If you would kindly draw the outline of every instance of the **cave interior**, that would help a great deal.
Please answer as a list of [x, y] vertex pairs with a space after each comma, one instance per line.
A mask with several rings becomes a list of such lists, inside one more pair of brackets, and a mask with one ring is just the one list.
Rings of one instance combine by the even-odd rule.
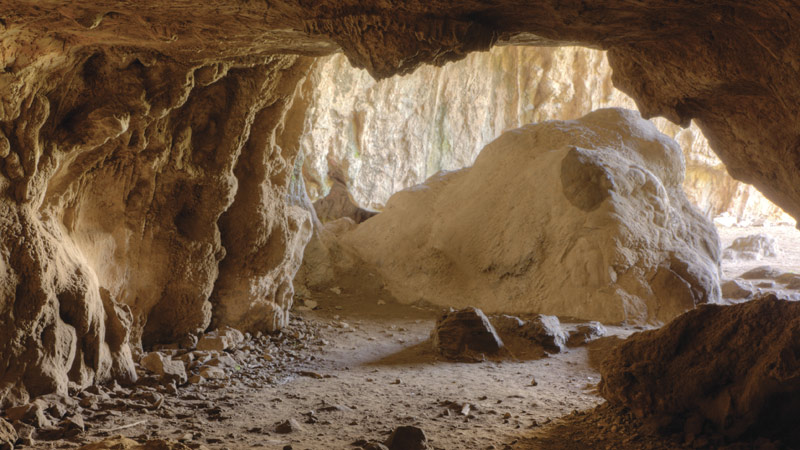
[[800, 449], [800, 246], [800, 39], [800, 6], [793, 2], [531, 1], [222, 0], [217, 2], [101, 0], [90, 2], [15, 0], [0, 5], [0, 449], [35, 448], [124, 449], [669, 449], [681, 448]]

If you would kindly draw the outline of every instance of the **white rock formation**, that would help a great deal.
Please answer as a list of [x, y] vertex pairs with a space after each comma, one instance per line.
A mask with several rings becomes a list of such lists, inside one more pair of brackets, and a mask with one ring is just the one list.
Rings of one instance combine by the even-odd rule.
[[[306, 156], [304, 171], [310, 196], [314, 200], [325, 196], [333, 181], [327, 176], [329, 159], [344, 168], [351, 193], [358, 204], [365, 207], [381, 209], [392, 193], [420, 183], [440, 170], [454, 170], [471, 165], [482, 148], [507, 129], [551, 119], [575, 119], [596, 109], [606, 107], [636, 108], [634, 101], [612, 85], [610, 68], [604, 52], [578, 47], [507, 47], [494, 47], [490, 52], [472, 53], [464, 60], [441, 67], [424, 66], [409, 75], [376, 82], [366, 71], [352, 68], [343, 55], [336, 55], [318, 60], [312, 76], [314, 89], [306, 93], [309, 103], [301, 145]], [[727, 211], [738, 222], [756, 225], [765, 222], [794, 221], [751, 186], [732, 180], [697, 126], [683, 129], [664, 119], [652, 120], [660, 130], [677, 141], [683, 149], [687, 170], [684, 187], [690, 200], [711, 218]]]
[[766, 234], [761, 233], [752, 235], [744, 236], [735, 239], [733, 243], [723, 251], [723, 259], [742, 260], [759, 260], [764, 257], [777, 257], [779, 254], [778, 244], [775, 238]]
[[385, 211], [341, 236], [342, 245], [353, 248], [366, 265], [365, 270], [374, 270], [382, 277], [387, 289], [401, 302], [423, 301], [459, 308], [473, 305], [490, 313], [499, 312], [552, 314], [606, 322], [653, 323], [666, 321], [698, 304], [719, 300], [719, 242], [713, 225], [689, 203], [682, 190], [684, 162], [679, 146], [632, 110], [603, 109], [574, 121], [549, 121], [508, 131], [487, 146], [471, 168], [437, 174], [425, 183], [397, 193], [388, 201]]

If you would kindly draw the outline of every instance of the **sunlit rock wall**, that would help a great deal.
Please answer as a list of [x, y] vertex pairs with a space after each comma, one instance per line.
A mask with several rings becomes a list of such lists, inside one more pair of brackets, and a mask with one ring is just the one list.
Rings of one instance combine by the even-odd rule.
[[[327, 175], [328, 163], [333, 162], [344, 169], [352, 195], [363, 206], [380, 209], [392, 193], [421, 182], [440, 170], [450, 170], [471, 165], [480, 149], [507, 129], [551, 119], [575, 119], [595, 109], [612, 106], [636, 108], [634, 101], [612, 85], [610, 68], [604, 52], [578, 47], [525, 47], [505, 46], [487, 52], [470, 54], [466, 59], [439, 68], [426, 66], [409, 75], [376, 82], [366, 71], [352, 68], [343, 55], [335, 55], [319, 60], [313, 73], [314, 89], [308, 94], [310, 106], [301, 143], [306, 162], [304, 168], [308, 188], [312, 199], [325, 195], [332, 181]], [[656, 127], [682, 144], [687, 170], [685, 185], [688, 197], [711, 218], [727, 212], [737, 221], [751, 223], [791, 219], [753, 188], [731, 179], [696, 125], [683, 129], [663, 119], [654, 119]]]

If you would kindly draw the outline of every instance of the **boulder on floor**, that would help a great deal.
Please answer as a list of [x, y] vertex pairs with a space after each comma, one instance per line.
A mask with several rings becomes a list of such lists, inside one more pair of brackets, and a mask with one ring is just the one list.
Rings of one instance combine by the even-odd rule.
[[761, 233], [757, 234], [739, 237], [734, 240], [732, 244], [723, 251], [723, 259], [738, 260], [759, 260], [765, 257], [777, 257], [779, 254], [778, 244], [774, 237]]
[[730, 437], [739, 437], [745, 434], [785, 436], [788, 432], [789, 439], [798, 439], [797, 417], [800, 412], [800, 303], [780, 300], [771, 294], [753, 301], [732, 306], [706, 305], [686, 313], [660, 329], [635, 334], [618, 346], [602, 366], [600, 392], [610, 403], [627, 407], [638, 416], [662, 425], [682, 425], [688, 421], [695, 423], [698, 417]]
[[449, 359], [479, 359], [479, 355], [495, 355], [500, 353], [504, 346], [503, 342], [486, 316], [480, 309], [470, 307], [456, 311], [452, 310], [439, 318], [431, 335], [433, 346], [441, 355]]
[[680, 147], [634, 111], [604, 108], [572, 121], [547, 121], [506, 132], [483, 149], [472, 167], [453, 172], [440, 172], [422, 184], [392, 195], [383, 212], [341, 236], [342, 245], [352, 247], [364, 263], [359, 269], [376, 271], [394, 297], [405, 304], [422, 301], [453, 308], [476, 306], [488, 313], [545, 314], [612, 323], [663, 323], [699, 304], [719, 301], [719, 240], [713, 224], [688, 201], [682, 189], [684, 163]]
[[562, 328], [559, 319], [555, 316], [549, 316], [540, 314], [528, 320], [524, 320], [518, 317], [509, 315], [491, 316], [491, 322], [502, 339], [506, 340], [513, 337], [521, 338], [532, 345], [540, 347], [548, 353], [560, 353], [565, 347], [568, 335]]

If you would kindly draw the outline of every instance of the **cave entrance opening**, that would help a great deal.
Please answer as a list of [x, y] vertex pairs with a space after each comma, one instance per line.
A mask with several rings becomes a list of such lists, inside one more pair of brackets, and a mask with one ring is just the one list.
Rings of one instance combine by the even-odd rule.
[[[610, 67], [603, 51], [577, 47], [546, 47], [502, 46], [483, 53], [473, 53], [461, 61], [441, 67], [425, 66], [409, 75], [376, 81], [365, 71], [353, 68], [342, 54], [319, 59], [311, 72], [311, 91], [306, 93], [309, 104], [300, 141], [305, 183], [320, 219], [325, 223], [347, 215], [358, 223], [381, 211], [392, 194], [422, 183], [438, 172], [457, 170], [472, 165], [482, 149], [506, 130], [546, 120], [572, 120], [598, 108], [617, 107], [636, 109], [635, 101], [613, 86]], [[722, 244], [722, 280], [738, 279], [724, 294], [738, 298], [749, 297], [771, 283], [777, 291], [785, 287], [774, 278], [800, 270], [800, 239], [795, 220], [763, 196], [756, 188], [732, 179], [695, 123], [684, 129], [662, 118], [653, 118], [655, 127], [681, 145], [686, 169], [683, 187], [690, 201], [715, 224]], [[752, 271], [766, 265], [773, 270]]]

